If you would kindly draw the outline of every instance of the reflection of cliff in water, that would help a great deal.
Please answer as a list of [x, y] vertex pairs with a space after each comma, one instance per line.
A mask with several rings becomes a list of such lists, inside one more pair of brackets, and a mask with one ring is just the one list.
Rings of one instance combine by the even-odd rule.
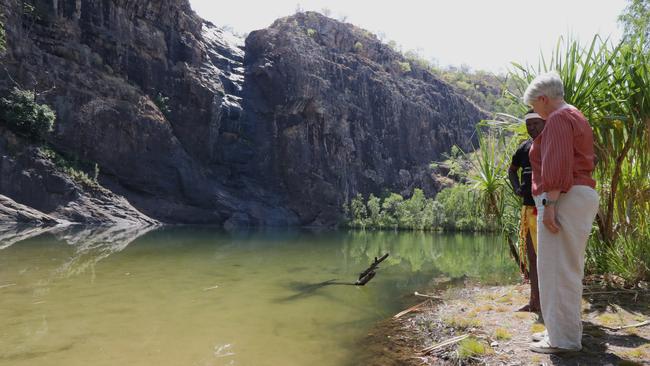
[[0, 225], [0, 250], [6, 249], [17, 243], [40, 235], [54, 229], [54, 227], [44, 227], [29, 225]]
[[155, 229], [158, 226], [83, 226], [70, 225], [47, 228], [22, 226], [12, 226], [0, 227], [0, 250], [5, 249], [24, 241], [35, 238], [44, 234], [52, 235], [57, 241], [62, 242], [72, 247], [72, 253], [66, 261], [55, 269], [54, 273], [62, 277], [67, 277], [83, 273], [88, 269], [93, 270], [97, 263], [113, 254], [120, 252], [135, 240], [145, 234]]
[[60, 267], [58, 271], [61, 275], [66, 276], [78, 275], [90, 269], [94, 272], [94, 268], [97, 263], [113, 254], [120, 252], [135, 240], [140, 237], [156, 228], [156, 226], [113, 226], [111, 227], [101, 226], [95, 227], [73, 227], [54, 234], [60, 240], [64, 241], [75, 248], [74, 255], [65, 263]]
[[396, 266], [408, 266], [411, 272], [419, 272], [440, 273], [453, 278], [465, 276], [491, 282], [510, 277], [516, 274], [516, 269], [500, 236], [431, 233], [416, 231], [411, 232], [371, 231], [351, 231], [344, 242], [343, 250], [349, 261], [357, 263], [371, 262], [375, 257], [380, 256], [384, 253], [390, 253], [390, 257], [384, 262], [383, 267]]

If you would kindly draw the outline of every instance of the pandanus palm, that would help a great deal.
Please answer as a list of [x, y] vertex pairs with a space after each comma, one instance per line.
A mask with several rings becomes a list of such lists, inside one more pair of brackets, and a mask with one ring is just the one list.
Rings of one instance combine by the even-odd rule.
[[[650, 193], [648, 185], [648, 159], [650, 150], [648, 144], [650, 89], [648, 57], [643, 51], [643, 40], [625, 41], [614, 47], [596, 36], [588, 48], [581, 47], [577, 41], [559, 42], [548, 63], [542, 57], [537, 69], [514, 64], [515, 68], [511, 74], [522, 88], [538, 75], [551, 70], [557, 71], [565, 84], [565, 99], [583, 112], [593, 127], [596, 153], [598, 161], [596, 175], [602, 197], [601, 208], [597, 218], [600, 235], [604, 242], [611, 243], [615, 240], [616, 228], [636, 225], [631, 220], [643, 218], [640, 212], [647, 212]], [[524, 90], [519, 90], [517, 94], [522, 95]]]

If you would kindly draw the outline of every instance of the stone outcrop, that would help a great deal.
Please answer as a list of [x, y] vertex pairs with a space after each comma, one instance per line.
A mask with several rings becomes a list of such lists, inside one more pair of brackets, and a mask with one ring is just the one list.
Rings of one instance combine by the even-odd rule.
[[[138, 211], [125, 199], [98, 185], [91, 185], [75, 180], [66, 174], [47, 157], [43, 150], [26, 143], [18, 136], [0, 127], [0, 193], [0, 224], [20, 223], [48, 226], [69, 223], [149, 226], [157, 224], [156, 220], [152, 219]], [[16, 197], [20, 199], [19, 204], [8, 197]]]
[[486, 117], [478, 109], [429, 72], [408, 61], [364, 30], [309, 12], [278, 20], [269, 28], [251, 33], [246, 42], [246, 76], [244, 106], [249, 116], [254, 115], [257, 145], [262, 147], [256, 159], [257, 167], [281, 190], [290, 193], [289, 206], [300, 215], [301, 221], [323, 223], [335, 220], [336, 208], [357, 193], [381, 192], [386, 189], [409, 195], [415, 187], [421, 187], [429, 194], [434, 194], [439, 188], [428, 165], [456, 144], [468, 150], [475, 123]]
[[37, 226], [48, 226], [60, 224], [62, 222], [51, 216], [24, 205], [17, 203], [4, 195], [0, 195], [0, 222], [4, 223], [29, 224]]
[[[466, 148], [475, 122], [485, 117], [478, 109], [429, 72], [411, 64], [367, 32], [314, 13], [303, 13], [276, 21], [270, 28], [252, 33], [244, 42], [196, 16], [186, 0], [32, 0], [33, 9], [16, 0], [4, 0], [3, 10], [9, 50], [0, 56], [4, 74], [0, 79], [0, 95], [16, 85], [36, 91], [39, 100], [55, 108], [58, 120], [48, 143], [55, 150], [100, 166], [99, 184], [121, 202], [113, 207], [128, 207], [125, 216], [141, 221], [145, 216], [162, 222], [216, 224], [231, 227], [254, 225], [332, 225], [339, 219], [342, 204], [355, 193], [380, 193], [384, 188], [408, 194], [415, 187], [421, 187], [433, 195], [440, 187], [427, 165], [455, 143]], [[45, 162], [31, 146], [21, 159], [3, 157], [14, 174], [3, 178], [0, 193], [46, 214], [77, 222], [112, 220], [119, 212], [94, 211], [90, 193], [80, 186], [75, 206], [49, 199], [33, 200], [35, 194], [54, 195], [31, 184], [23, 190], [20, 170]]]

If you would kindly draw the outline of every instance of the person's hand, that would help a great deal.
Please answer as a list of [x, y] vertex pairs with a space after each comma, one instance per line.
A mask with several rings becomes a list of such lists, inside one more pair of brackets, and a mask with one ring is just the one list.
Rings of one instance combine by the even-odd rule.
[[550, 205], [545, 207], [544, 208], [543, 219], [543, 223], [548, 230], [552, 233], [555, 234], [559, 232], [560, 228], [559, 224], [557, 223], [556, 216], [556, 205]]

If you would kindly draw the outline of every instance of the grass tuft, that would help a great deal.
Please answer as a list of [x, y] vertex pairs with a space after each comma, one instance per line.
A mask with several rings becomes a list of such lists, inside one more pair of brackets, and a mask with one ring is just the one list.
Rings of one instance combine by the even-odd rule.
[[481, 327], [481, 321], [476, 318], [472, 318], [462, 317], [454, 316], [456, 317], [447, 318], [443, 320], [447, 326], [461, 330], [472, 328]]
[[463, 360], [467, 359], [471, 357], [483, 356], [489, 354], [493, 352], [491, 348], [486, 344], [477, 340], [476, 338], [471, 337], [463, 340], [459, 343], [457, 351], [459, 359]]
[[545, 326], [543, 324], [534, 323], [531, 327], [531, 332], [534, 333], [539, 333], [544, 331], [545, 330]]
[[503, 328], [497, 328], [495, 332], [495, 336], [497, 340], [510, 340], [512, 337], [512, 335], [507, 329]]

